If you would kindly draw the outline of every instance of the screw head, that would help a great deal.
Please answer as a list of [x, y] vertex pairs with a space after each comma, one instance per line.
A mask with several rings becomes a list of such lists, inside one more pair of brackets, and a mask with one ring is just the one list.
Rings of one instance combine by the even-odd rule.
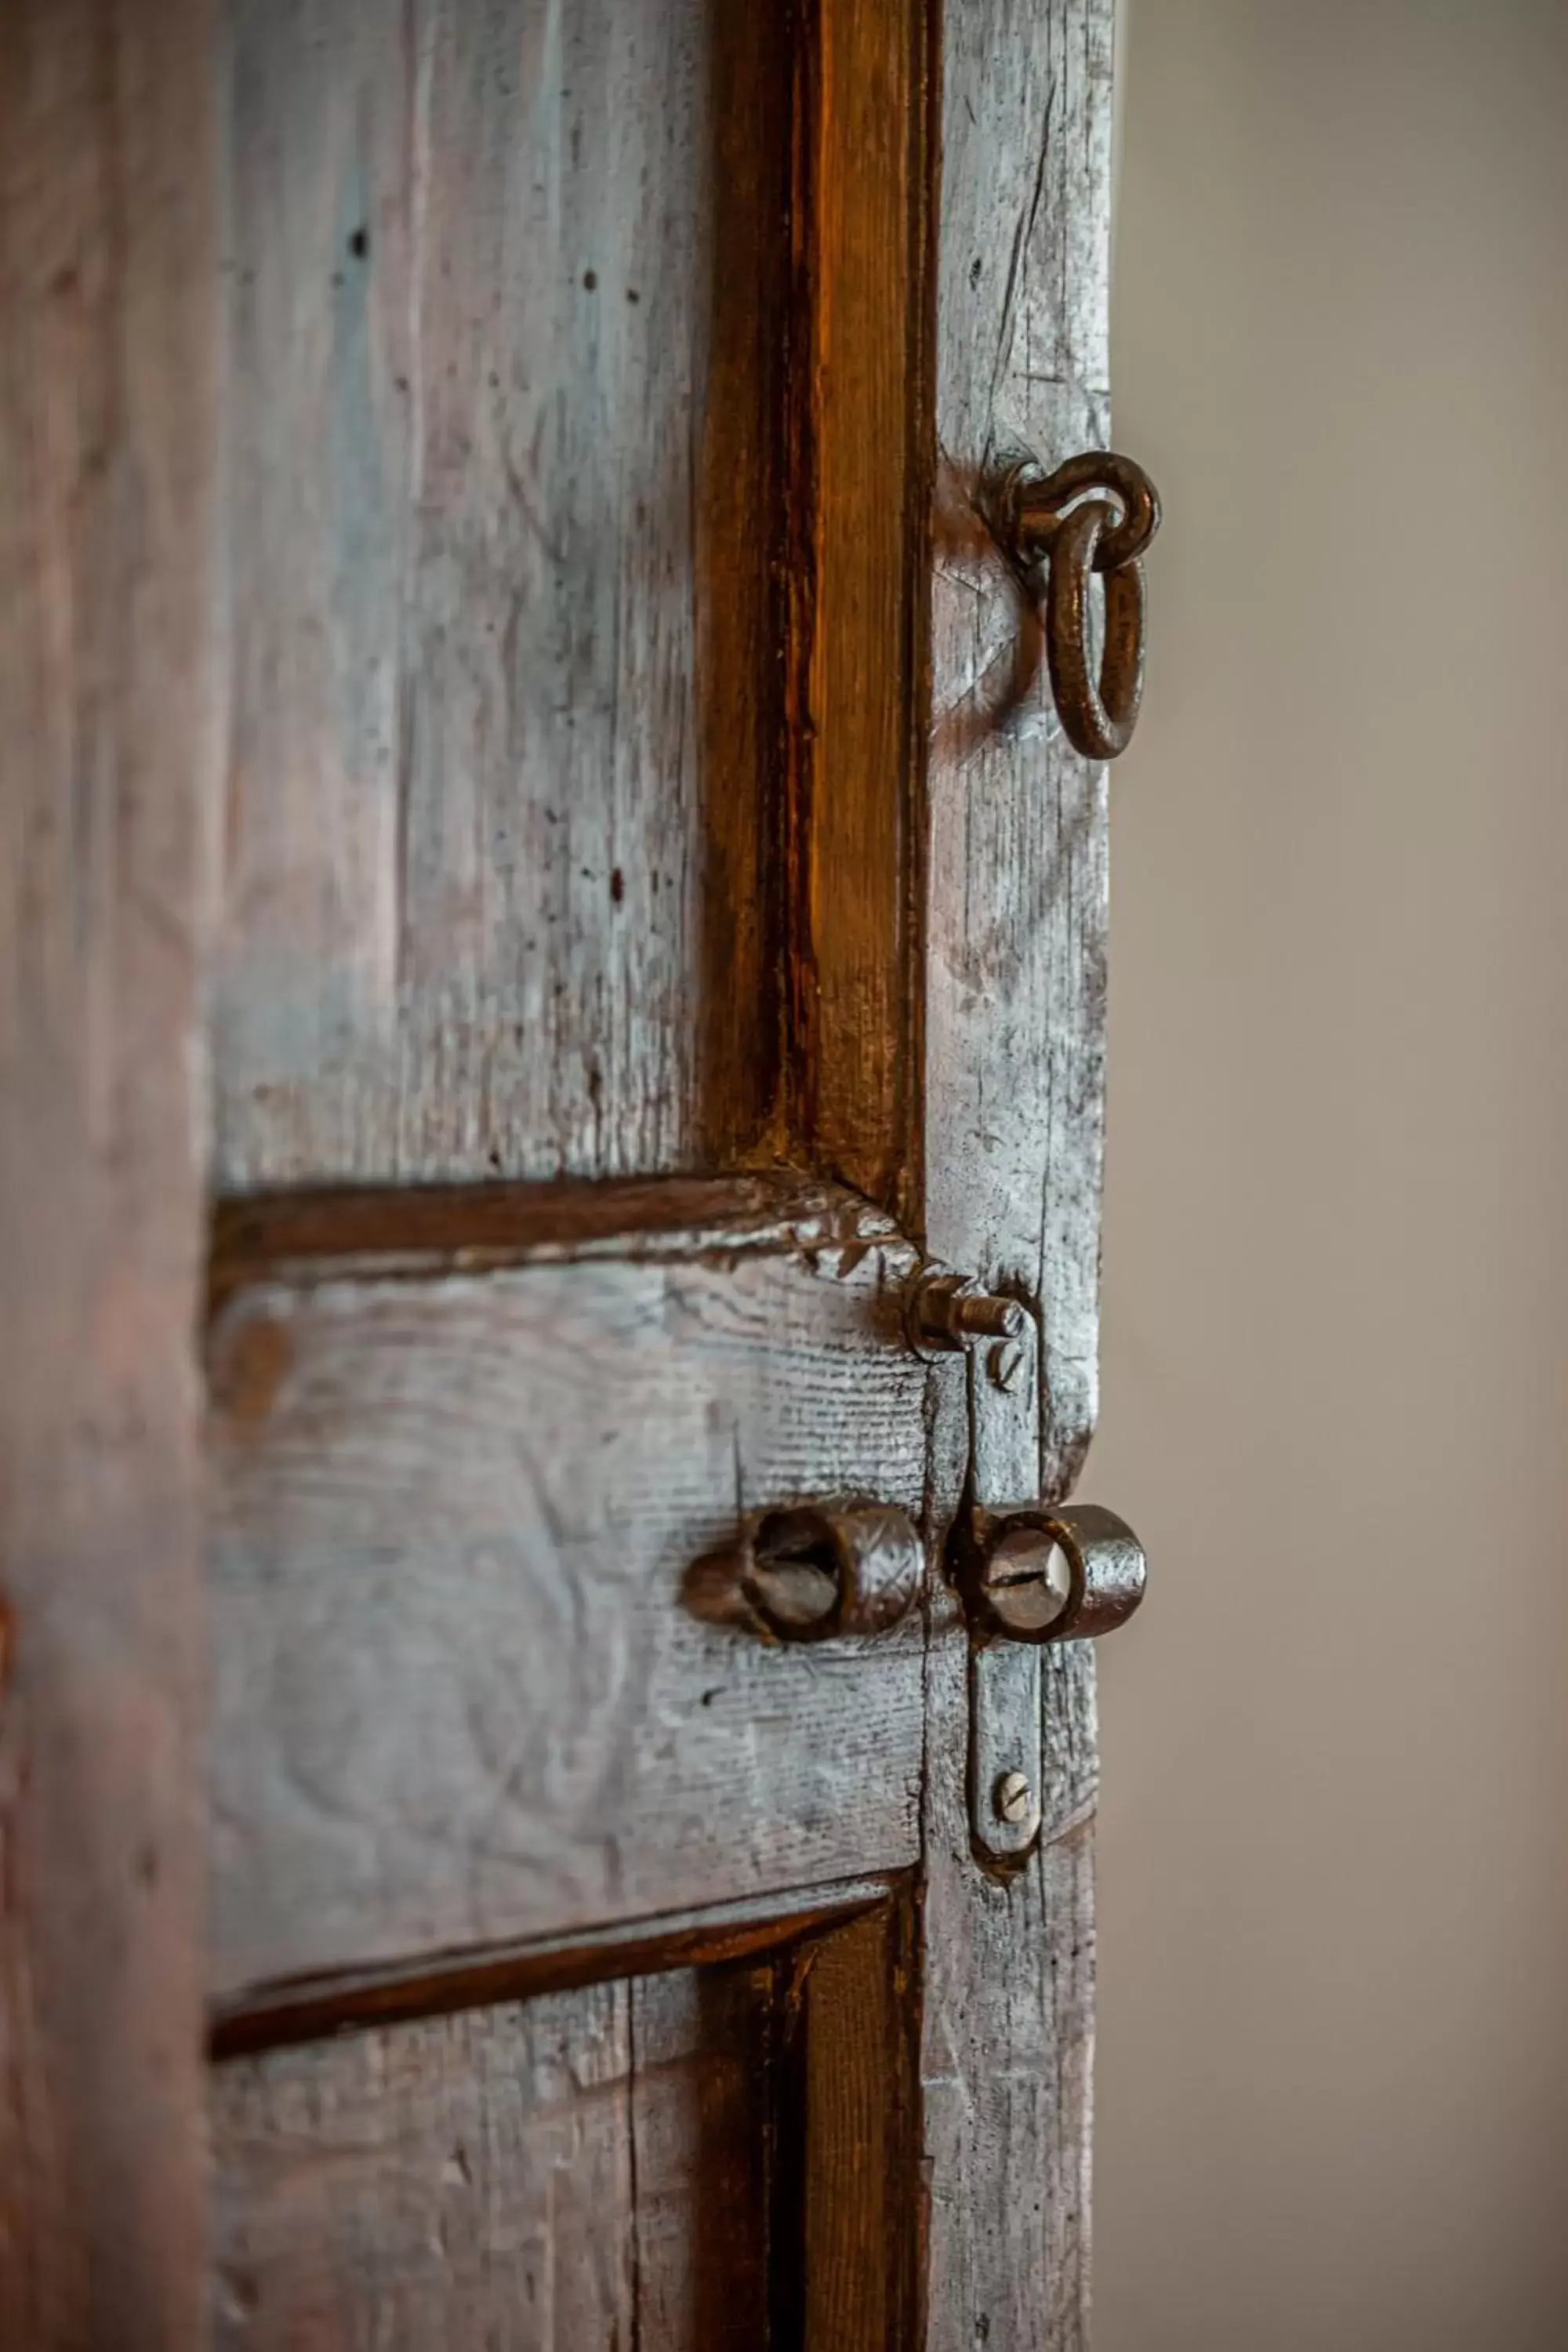
[[999, 1776], [993, 1790], [993, 1805], [999, 1820], [1015, 1824], [1024, 1820], [1028, 1812], [1032, 1800], [1029, 1784], [1025, 1775], [1017, 1770], [1010, 1770]]

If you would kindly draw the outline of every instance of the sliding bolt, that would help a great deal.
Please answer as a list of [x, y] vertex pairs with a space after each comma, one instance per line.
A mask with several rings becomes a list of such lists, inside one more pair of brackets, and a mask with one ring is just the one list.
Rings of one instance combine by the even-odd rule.
[[917, 1277], [909, 1297], [908, 1321], [911, 1339], [918, 1350], [959, 1350], [976, 1341], [1016, 1342], [1022, 1339], [1029, 1325], [1026, 1310], [1018, 1299], [987, 1292], [973, 1278], [939, 1269], [929, 1269]]

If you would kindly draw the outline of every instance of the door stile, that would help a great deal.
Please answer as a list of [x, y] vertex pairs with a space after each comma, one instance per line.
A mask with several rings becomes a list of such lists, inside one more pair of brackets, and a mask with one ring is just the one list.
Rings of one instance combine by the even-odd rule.
[[[933, 1255], [1029, 1303], [1037, 1327], [1032, 1365], [1004, 1391], [984, 1360], [969, 1365], [967, 1396], [945, 1374], [933, 1390], [931, 1523], [941, 1531], [972, 1475], [979, 1499], [1060, 1498], [1072, 1487], [1091, 1436], [1096, 1408], [1107, 890], [1105, 775], [1065, 744], [1051, 703], [1032, 612], [984, 520], [985, 478], [1026, 447], [1047, 465], [1106, 437], [1112, 0], [969, 0], [944, 12], [942, 169], [937, 270], [936, 492], [924, 1097], [926, 1239]], [[1079, 2352], [1088, 2341], [1093, 1962], [1092, 1837], [1096, 1743], [1092, 1651], [1085, 1642], [1041, 1651], [1042, 1832], [1026, 1863], [1010, 1873], [983, 1865], [973, 1852], [965, 1770], [971, 1643], [946, 1587], [933, 1576], [923, 1822], [926, 1979], [921, 2077], [931, 2190], [929, 2352], [966, 2352], [982, 2336], [1014, 2352]]]
[[196, 1333], [205, 1222], [202, 1000], [221, 755], [222, 632], [214, 574], [218, 271], [206, 0], [18, 0], [0, 38], [0, 2343], [46, 2352], [195, 2352], [201, 2336], [204, 2207], [201, 1460]]

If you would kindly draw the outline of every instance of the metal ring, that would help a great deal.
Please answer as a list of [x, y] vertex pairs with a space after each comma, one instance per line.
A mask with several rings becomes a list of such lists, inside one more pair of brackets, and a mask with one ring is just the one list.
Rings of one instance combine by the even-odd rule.
[[[992, 510], [999, 531], [1029, 593], [1041, 598], [1046, 649], [1055, 699], [1068, 741], [1086, 758], [1106, 761], [1124, 751], [1136, 723], [1142, 690], [1145, 588], [1140, 559], [1162, 520], [1159, 496], [1142, 467], [1115, 452], [1088, 451], [1067, 460], [1047, 477], [1026, 459], [1005, 474], [994, 495]], [[1089, 663], [1089, 576], [1098, 570], [1104, 577], [1104, 631], [1098, 680]], [[1047, 571], [1042, 597], [1037, 575], [1042, 561]]]
[[1066, 734], [1083, 757], [1102, 761], [1115, 758], [1125, 749], [1136, 724], [1142, 691], [1145, 591], [1142, 565], [1137, 559], [1105, 571], [1103, 641], [1098, 683], [1092, 672], [1089, 651], [1089, 578], [1100, 549], [1120, 519], [1110, 501], [1090, 499], [1071, 509], [1059, 521], [1050, 542], [1045, 604], [1045, 635], [1053, 691]]
[[1147, 1570], [1142, 1546], [1126, 1523], [1100, 1506], [1034, 1506], [990, 1511], [970, 1500], [953, 1524], [947, 1544], [949, 1571], [959, 1589], [971, 1627], [988, 1638], [1040, 1644], [1097, 1637], [1115, 1629], [1134, 1612], [1143, 1597]]
[[1029, 563], [1047, 552], [1062, 524], [1062, 509], [1087, 491], [1111, 491], [1121, 511], [1101, 539], [1095, 553], [1095, 568], [1102, 572], [1115, 570], [1141, 557], [1159, 528], [1162, 517], [1159, 495], [1147, 472], [1133, 460], [1113, 451], [1089, 451], [1068, 459], [1046, 477], [1030, 468], [1019, 468], [1010, 486], [1012, 538], [1019, 554]]

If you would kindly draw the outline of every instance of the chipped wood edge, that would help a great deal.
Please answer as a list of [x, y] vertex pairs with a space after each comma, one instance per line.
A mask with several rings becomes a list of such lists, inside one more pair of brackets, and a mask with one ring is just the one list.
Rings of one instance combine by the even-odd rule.
[[340, 1279], [419, 1279], [534, 1265], [715, 1258], [861, 1251], [904, 1242], [889, 1213], [846, 1188], [782, 1172], [717, 1179], [668, 1179], [628, 1183], [347, 1188], [222, 1202], [214, 1212], [208, 1309], [216, 1315], [239, 1291], [263, 1280], [304, 1288]]
[[616, 1979], [741, 1958], [834, 1927], [887, 1904], [903, 1882], [896, 1875], [815, 1884], [679, 1913], [419, 1958], [410, 1963], [244, 1986], [214, 2005], [209, 2026], [209, 2050], [216, 2060], [312, 2041], [328, 2034], [451, 2012]]

